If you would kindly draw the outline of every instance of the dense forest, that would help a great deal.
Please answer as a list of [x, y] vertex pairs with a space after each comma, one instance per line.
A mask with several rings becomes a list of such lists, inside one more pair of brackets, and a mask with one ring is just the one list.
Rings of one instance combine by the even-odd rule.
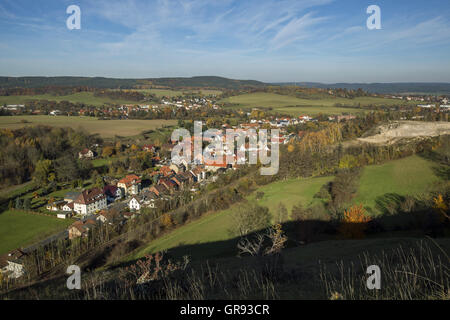
[[265, 84], [261, 82], [252, 80], [236, 80], [219, 77], [199, 76], [200, 77], [182, 78], [158, 78], [136, 79], [120, 79], [96, 77], [92, 78], [86, 77], [0, 77], [0, 88], [14, 88], [18, 87], [27, 88], [34, 88], [56, 86], [66, 86], [100, 88], [123, 89], [159, 87], [163, 86], [173, 88], [225, 88], [234, 89], [256, 87], [264, 86]]
[[[70, 181], [82, 177], [85, 171], [83, 167], [86, 163], [77, 161], [77, 154], [81, 149], [101, 141], [98, 137], [88, 135], [80, 131], [76, 131], [70, 128], [55, 128], [44, 126], [37, 126], [35, 127], [26, 127], [21, 129], [15, 130], [4, 129], [0, 131], [0, 180], [3, 186], [15, 184], [20, 184], [33, 178], [40, 181], [43, 175], [47, 179], [62, 181]], [[55, 166], [50, 168], [49, 162]]]

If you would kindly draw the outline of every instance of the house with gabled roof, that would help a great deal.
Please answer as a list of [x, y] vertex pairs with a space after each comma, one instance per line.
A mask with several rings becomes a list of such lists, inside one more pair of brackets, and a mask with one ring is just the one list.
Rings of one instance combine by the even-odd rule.
[[96, 227], [96, 221], [92, 219], [89, 219], [85, 220], [80, 220], [75, 222], [68, 228], [69, 238], [69, 239], [73, 239], [79, 237], [87, 237], [90, 230], [91, 230]]
[[158, 185], [151, 186], [149, 189], [149, 191], [153, 192], [155, 194], [159, 197], [161, 197], [169, 194], [170, 193], [166, 186], [162, 184], [156, 184]]
[[170, 194], [172, 194], [176, 191], [178, 190], [178, 185], [172, 179], [168, 178], [163, 178], [158, 181], [159, 186], [160, 185], [164, 185], [166, 187]]
[[85, 148], [78, 153], [79, 159], [93, 159], [96, 155], [97, 154], [93, 151], [87, 148]]
[[200, 166], [197, 166], [197, 167], [189, 171], [193, 175], [196, 182], [200, 182], [205, 180], [206, 178], [206, 170]]
[[165, 176], [169, 176], [175, 173], [174, 172], [169, 166], [161, 166], [159, 170], [161, 174]]
[[117, 187], [122, 188], [125, 194], [129, 194], [134, 195], [139, 194], [139, 193], [141, 189], [141, 179], [137, 175], [131, 174], [132, 175], [128, 175], [120, 180], [119, 181], [117, 185]]
[[74, 211], [79, 214], [84, 215], [89, 215], [106, 208], [107, 206], [107, 202], [106, 197], [102, 190], [98, 188], [93, 188], [88, 190], [84, 190], [74, 202]]
[[116, 186], [110, 185], [106, 185], [105, 187], [104, 185], [103, 191], [105, 195], [107, 198], [107, 202], [111, 203], [123, 197], [123, 193], [122, 189]]
[[155, 200], [157, 199], [157, 195], [154, 192], [150, 191], [146, 191], [137, 196], [133, 196], [131, 200], [128, 203], [130, 210], [134, 210], [138, 211], [142, 208], [155, 208]]
[[96, 220], [102, 223], [106, 223], [113, 224], [113, 223], [118, 221], [121, 220], [121, 215], [119, 211], [115, 210], [101, 210], [98, 215], [97, 214]]

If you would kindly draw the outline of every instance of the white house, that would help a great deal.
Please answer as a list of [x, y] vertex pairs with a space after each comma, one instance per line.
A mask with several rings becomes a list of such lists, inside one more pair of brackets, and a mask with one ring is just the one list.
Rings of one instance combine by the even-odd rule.
[[155, 208], [155, 200], [157, 196], [152, 192], [146, 192], [138, 196], [133, 196], [129, 202], [128, 203], [130, 210], [140, 211], [139, 210], [144, 207], [151, 208]]
[[95, 153], [91, 150], [86, 148], [81, 151], [80, 151], [78, 155], [79, 155], [79, 159], [81, 159], [86, 158], [91, 159], [95, 157]]
[[74, 211], [82, 215], [86, 215], [93, 214], [98, 211], [107, 208], [107, 202], [106, 197], [102, 190], [98, 188], [94, 188], [89, 190], [84, 190], [74, 202]]
[[59, 200], [61, 201], [56, 201], [52, 203], [47, 205], [46, 208], [47, 210], [52, 211], [56, 211], [63, 210], [63, 208], [67, 203], [63, 200]]
[[63, 211], [66, 212], [73, 212], [74, 208], [74, 202], [69, 202], [65, 204], [62, 208]]
[[57, 214], [57, 218], [62, 219], [66, 219], [70, 217], [71, 215], [71, 213], [69, 212], [61, 212]]

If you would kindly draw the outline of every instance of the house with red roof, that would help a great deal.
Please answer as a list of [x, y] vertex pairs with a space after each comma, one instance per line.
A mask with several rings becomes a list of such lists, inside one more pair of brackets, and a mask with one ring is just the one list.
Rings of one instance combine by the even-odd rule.
[[95, 152], [87, 148], [86, 148], [82, 150], [78, 153], [79, 159], [92, 159], [96, 156]]
[[134, 195], [139, 194], [139, 193], [141, 189], [141, 180], [137, 175], [131, 174], [133, 175], [128, 175], [122, 179], [118, 181], [117, 187], [122, 188], [125, 194], [130, 195], [128, 194]]

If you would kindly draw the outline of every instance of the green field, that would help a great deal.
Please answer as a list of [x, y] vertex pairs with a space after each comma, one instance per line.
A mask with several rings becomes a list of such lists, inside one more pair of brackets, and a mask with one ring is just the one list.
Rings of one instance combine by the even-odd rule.
[[[363, 203], [365, 207], [374, 208], [376, 199], [390, 193], [401, 195], [422, 193], [428, 191], [428, 186], [440, 179], [434, 175], [432, 168], [434, 163], [417, 156], [413, 156], [406, 158], [389, 162], [381, 165], [367, 166], [363, 170], [358, 191], [353, 203]], [[188, 249], [183, 249], [182, 253], [194, 256], [201, 256], [216, 257], [231, 253], [231, 248], [225, 243], [216, 243], [210, 247], [206, 244], [213, 242], [228, 240], [233, 238], [228, 232], [232, 225], [231, 214], [235, 206], [226, 210], [210, 214], [175, 230], [164, 236], [152, 242], [146, 247], [131, 255], [129, 259], [140, 257], [147, 253], [152, 253], [185, 245], [205, 244], [202, 248], [202, 252], [193, 252]], [[283, 202], [290, 213], [292, 206], [300, 202], [306, 207], [319, 203], [321, 200], [313, 197], [323, 185], [333, 179], [332, 177], [317, 177], [319, 178], [296, 179], [275, 182], [259, 188], [247, 198], [254, 201], [257, 191], [264, 191], [264, 196], [257, 203], [268, 208], [273, 215], [279, 203]]]
[[129, 100], [115, 99], [111, 99], [107, 97], [97, 97], [91, 92], [81, 92], [62, 96], [48, 94], [40, 95], [32, 95], [10, 96], [0, 96], [0, 105], [9, 104], [23, 104], [31, 100], [39, 100], [58, 101], [56, 102], [64, 101], [68, 101], [74, 103], [82, 103], [97, 106], [101, 106], [106, 103], [107, 104], [138, 104], [138, 102]]
[[[228, 231], [232, 226], [232, 219], [231, 214], [234, 210], [234, 206], [225, 210], [205, 216], [196, 221], [181, 227], [166, 235], [151, 242], [148, 246], [133, 254], [129, 257], [130, 259], [140, 257], [148, 253], [152, 253], [184, 245], [200, 244], [228, 240], [234, 238]], [[331, 180], [333, 177], [322, 177], [318, 178], [296, 179], [276, 182], [260, 188], [256, 191], [264, 191], [264, 197], [256, 202], [260, 205], [268, 206], [272, 214], [281, 200], [290, 212], [293, 205], [301, 202], [305, 207], [317, 202], [313, 197], [323, 184]], [[201, 253], [191, 252], [185, 253], [192, 256], [201, 255], [218, 257], [233, 252], [226, 244], [222, 246], [216, 244], [210, 248], [204, 246]], [[255, 193], [248, 197], [250, 201], [255, 198]]]
[[334, 177], [317, 177], [319, 178], [295, 179], [274, 182], [260, 188], [249, 197], [249, 199], [254, 200], [256, 196], [256, 192], [264, 192], [264, 196], [260, 199], [256, 201], [259, 205], [268, 207], [271, 213], [274, 214], [280, 202], [282, 202], [290, 212], [293, 206], [301, 202], [304, 207], [308, 207], [321, 202], [321, 200], [313, 197], [324, 184], [332, 180]]
[[330, 98], [306, 99], [301, 99], [296, 97], [271, 93], [252, 93], [248, 94], [244, 94], [227, 98], [220, 101], [222, 103], [228, 103], [237, 104], [236, 108], [253, 108], [258, 107], [271, 108], [275, 111], [286, 113], [296, 116], [303, 114], [315, 115], [320, 113], [327, 114], [357, 113], [364, 111], [359, 109], [340, 107], [335, 107], [336, 104], [351, 106], [363, 106], [371, 104], [374, 105], [389, 105], [405, 103], [399, 100], [379, 98], [375, 97], [359, 97], [354, 99], [338, 98], [328, 97]]
[[376, 199], [387, 194], [406, 195], [413, 195], [428, 192], [433, 184], [440, 180], [434, 173], [432, 168], [435, 164], [416, 155], [402, 159], [393, 161], [380, 165], [368, 166], [364, 168], [361, 176], [357, 194], [353, 201], [355, 203], [363, 203], [366, 208], [370, 208], [376, 210]]
[[65, 220], [44, 216], [31, 214], [19, 211], [6, 211], [0, 214], [0, 254], [4, 254], [11, 250], [32, 244], [46, 237], [61, 231], [73, 222], [72, 220]]
[[[61, 127], [71, 127], [75, 129], [81, 128], [92, 134], [99, 134], [103, 137], [114, 137], [115, 135], [124, 136], [133, 136], [147, 130], [154, 130], [166, 126], [177, 125], [177, 120], [137, 120], [133, 119], [125, 120], [99, 120], [93, 117], [75, 116], [50, 116], [40, 115], [38, 116], [6, 116], [0, 117], [0, 128], [17, 129], [25, 126], [40, 125], [47, 125]], [[24, 123], [21, 121], [28, 121], [28, 123]]]

